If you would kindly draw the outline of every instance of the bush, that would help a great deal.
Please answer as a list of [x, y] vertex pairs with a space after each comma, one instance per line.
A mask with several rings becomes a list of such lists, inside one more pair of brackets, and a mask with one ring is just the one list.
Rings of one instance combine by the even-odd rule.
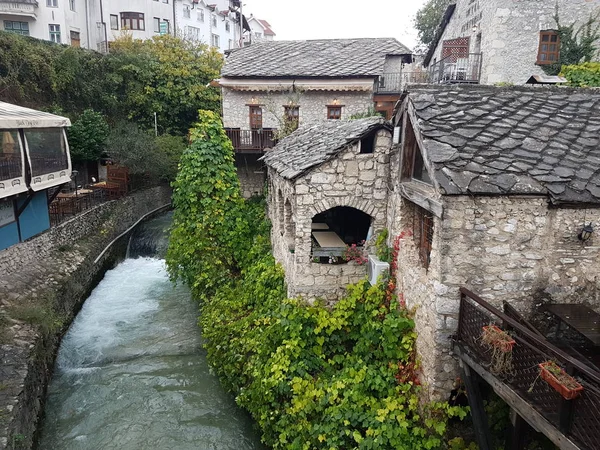
[[97, 161], [102, 155], [104, 151], [109, 132], [109, 127], [103, 115], [91, 109], [86, 109], [77, 119], [73, 121], [72, 125], [68, 130], [68, 137], [71, 156], [74, 162], [87, 161]]
[[600, 62], [587, 62], [576, 65], [567, 65], [562, 67], [560, 75], [566, 77], [570, 86], [581, 87], [600, 87]]

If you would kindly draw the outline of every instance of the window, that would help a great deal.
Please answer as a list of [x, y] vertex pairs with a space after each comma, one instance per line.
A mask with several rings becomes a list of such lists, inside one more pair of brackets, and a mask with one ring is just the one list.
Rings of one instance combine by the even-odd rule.
[[372, 132], [372, 133], [364, 137], [360, 142], [360, 153], [363, 154], [370, 154], [374, 153], [375, 141], [376, 137], [375, 132]]
[[4, 21], [4, 29], [5, 31], [28, 36], [29, 34], [29, 26], [28, 22], [6, 21]]
[[79, 32], [74, 31], [70, 31], [70, 36], [71, 46], [74, 47], [81, 47], [80, 34]]
[[185, 34], [186, 38], [190, 40], [199, 41], [200, 39], [200, 28], [190, 26], [186, 26], [185, 29]]
[[135, 12], [120, 12], [121, 20], [121, 28], [129, 30], [145, 30], [144, 14]]
[[406, 202], [412, 214], [412, 231], [414, 242], [417, 248], [421, 262], [424, 268], [427, 270], [430, 264], [434, 227], [434, 221], [432, 213], [411, 202]]
[[163, 3], [168, 4], [169, 2], [169, 0], [162, 0]]
[[342, 107], [340, 106], [327, 106], [327, 119], [332, 120], [334, 120], [341, 119], [341, 113]]
[[218, 35], [214, 34], [212, 34], [211, 41], [212, 46], [217, 47], [219, 47], [220, 43], [220, 40]]
[[163, 19], [163, 21], [166, 25], [166, 28], [165, 33], [168, 34], [170, 33], [170, 21], [167, 19]]
[[156, 33], [160, 33], [160, 18], [154, 17], [153, 20], [153, 31]]
[[53, 42], [57, 43], [61, 43], [61, 36], [60, 25], [56, 24], [49, 24], [49, 30], [50, 40]]
[[230, 32], [230, 23], [231, 22], [227, 21], [226, 20], [225, 27], [226, 32]]
[[263, 127], [262, 114], [262, 108], [259, 106], [250, 106], [249, 109], [249, 116], [250, 128], [253, 129], [259, 129]]
[[416, 138], [412, 122], [408, 119], [406, 126], [406, 131], [402, 156], [401, 181], [406, 181], [417, 180], [431, 185], [431, 179], [425, 165], [423, 157]]
[[553, 64], [558, 62], [560, 50], [560, 39], [557, 32], [553, 30], [549, 30], [545, 31], [541, 31], [538, 50], [537, 63], [542, 65], [547, 64]]
[[183, 17], [186, 18], [190, 18], [191, 16], [191, 10], [189, 5], [184, 5], [183, 12]]
[[198, 12], [197, 19], [198, 21], [203, 22], [205, 21], [205, 15], [204, 10], [199, 10]]
[[76, 4], [75, 0], [69, 0], [69, 6], [71, 11], [76, 11]]
[[299, 122], [299, 106], [284, 106], [284, 114], [285, 124], [286, 128], [288, 128], [293, 131], [298, 128]]
[[50, 7], [54, 7], [54, 8], [58, 7], [58, 0], [47, 0], [47, 6]]
[[0, 154], [0, 181], [4, 181], [23, 176], [22, 175], [22, 167], [20, 143], [17, 130], [0, 130], [1, 141]]
[[217, 27], [217, 20], [216, 16], [213, 15], [212, 18], [212, 25], [213, 27]]
[[63, 130], [60, 128], [39, 128], [37, 129], [28, 129], [24, 131], [28, 147], [28, 152], [31, 162], [31, 173], [33, 177], [60, 171], [67, 168], [67, 161], [66, 144], [64, 139]]
[[110, 15], [110, 28], [113, 30], [117, 30], [119, 29], [118, 22], [118, 16], [116, 15]]

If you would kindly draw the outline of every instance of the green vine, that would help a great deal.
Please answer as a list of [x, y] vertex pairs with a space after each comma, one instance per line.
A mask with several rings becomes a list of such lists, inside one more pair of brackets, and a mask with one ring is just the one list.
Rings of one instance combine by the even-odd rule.
[[582, 24], [577, 29], [575, 22], [567, 26], [561, 25], [560, 20], [558, 7], [557, 5], [554, 17], [557, 27], [557, 31], [560, 41], [560, 47], [559, 58], [556, 64], [543, 65], [542, 68], [547, 75], [559, 75], [562, 65], [576, 65], [582, 62], [589, 62], [596, 56], [597, 50], [595, 45], [600, 37], [600, 24], [598, 20], [600, 17], [600, 12], [593, 14]]

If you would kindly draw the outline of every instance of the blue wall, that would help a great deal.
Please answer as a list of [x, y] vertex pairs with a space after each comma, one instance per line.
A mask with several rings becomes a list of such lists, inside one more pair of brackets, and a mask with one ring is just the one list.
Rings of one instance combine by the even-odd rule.
[[13, 223], [0, 227], [0, 250], [2, 250], [18, 243], [19, 243], [18, 225], [14, 221]]
[[[33, 198], [21, 215], [18, 220], [21, 233], [21, 240], [23, 241], [40, 233], [50, 228], [50, 224], [46, 190], [38, 192], [36, 192]], [[25, 197], [17, 198], [17, 208], [21, 207], [25, 201]]]

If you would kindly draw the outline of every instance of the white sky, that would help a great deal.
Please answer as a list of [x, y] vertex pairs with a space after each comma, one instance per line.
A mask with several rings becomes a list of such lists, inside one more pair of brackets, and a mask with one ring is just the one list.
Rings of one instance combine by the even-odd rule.
[[301, 0], [294, 2], [287, 0], [245, 0], [243, 14], [248, 16], [252, 13], [258, 18], [266, 20], [271, 24], [278, 40], [336, 38], [379, 37], [394, 37], [411, 49], [417, 44], [416, 33], [413, 27], [413, 19], [416, 12], [426, 0]]

